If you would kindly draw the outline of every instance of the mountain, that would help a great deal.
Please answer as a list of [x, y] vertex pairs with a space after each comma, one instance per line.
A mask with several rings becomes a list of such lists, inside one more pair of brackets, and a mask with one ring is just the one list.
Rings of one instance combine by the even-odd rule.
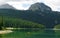
[[8, 17], [12, 18], [21, 19], [33, 22], [40, 24], [46, 25], [44, 26], [47, 28], [53, 28], [55, 25], [60, 24], [60, 13], [59, 15], [60, 12], [50, 11], [46, 12], [36, 11], [27, 10], [27, 11], [22, 10], [18, 10], [8, 9], [0, 9], [0, 17], [3, 16], [5, 18], [6, 17], [10, 18]]
[[[33, 8], [29, 9], [29, 10], [0, 9], [0, 16], [3, 16], [3, 17], [8, 17], [8, 18], [11, 17], [11, 18], [24, 19], [24, 20], [31, 21], [35, 23], [42, 24], [45, 25], [46, 28], [53, 28], [55, 25], [60, 24], [60, 12], [57, 12], [57, 11], [52, 11], [50, 7], [45, 7], [45, 4], [44, 5], [42, 4], [43, 6], [41, 7], [41, 9], [36, 10], [32, 11]], [[39, 7], [42, 6], [40, 5], [41, 3], [39, 3]], [[50, 9], [48, 10], [48, 8]], [[45, 11], [45, 10], [47, 10]], [[36, 4], [36, 3], [35, 3]], [[37, 7], [37, 6], [36, 7]], [[44, 8], [43, 7], [44, 7]], [[38, 10], [39, 10], [39, 11]], [[42, 11], [43, 10], [43, 11]], [[48, 12], [47, 11], [48, 11]]]
[[32, 4], [29, 9], [30, 10], [34, 11], [38, 10], [43, 11], [51, 11], [51, 8], [43, 3], [34, 3], [36, 4]]
[[4, 5], [0, 5], [0, 9], [16, 9], [14, 7], [8, 4], [2, 4]]

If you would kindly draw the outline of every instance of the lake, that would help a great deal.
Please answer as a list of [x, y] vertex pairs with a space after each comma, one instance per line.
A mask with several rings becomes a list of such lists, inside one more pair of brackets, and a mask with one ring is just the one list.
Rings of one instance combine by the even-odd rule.
[[1, 33], [0, 38], [60, 38], [60, 30], [40, 30], [34, 29], [36, 30], [26, 29], [23, 29], [19, 30], [11, 30], [14, 32], [6, 34], [2, 34]]

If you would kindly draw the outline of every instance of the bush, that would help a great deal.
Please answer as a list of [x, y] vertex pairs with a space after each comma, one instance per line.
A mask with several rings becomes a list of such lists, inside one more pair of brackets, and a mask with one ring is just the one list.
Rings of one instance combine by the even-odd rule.
[[54, 28], [56, 29], [60, 29], [60, 24], [57, 25], [56, 24]]

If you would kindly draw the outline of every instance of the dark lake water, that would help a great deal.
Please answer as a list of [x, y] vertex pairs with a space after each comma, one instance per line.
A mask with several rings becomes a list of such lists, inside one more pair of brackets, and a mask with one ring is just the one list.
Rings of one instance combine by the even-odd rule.
[[13, 30], [14, 32], [8, 34], [4, 34], [0, 35], [0, 38], [60, 38], [60, 30]]

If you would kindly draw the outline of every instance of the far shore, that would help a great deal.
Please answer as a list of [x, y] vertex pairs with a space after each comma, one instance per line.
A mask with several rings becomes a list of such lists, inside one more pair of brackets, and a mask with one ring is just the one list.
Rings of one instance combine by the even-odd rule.
[[[15, 28], [8, 27], [5, 29], [9, 30], [18, 29], [38, 29], [40, 28]], [[55, 28], [51, 29], [52, 28], [48, 29], [45, 28], [44, 30], [60, 30], [60, 29]], [[40, 29], [40, 30], [41, 30], [42, 29]]]
[[[12, 30], [15, 29], [31, 29], [33, 28], [13, 28], [10, 27], [6, 28], [6, 30], [0, 30], [0, 34], [7, 34], [13, 32]], [[60, 29], [52, 28], [54, 29], [43, 29], [46, 30], [60, 30]], [[37, 28], [35, 28], [32, 29], [36, 29]], [[41, 30], [41, 29], [40, 28], [40, 30]]]

